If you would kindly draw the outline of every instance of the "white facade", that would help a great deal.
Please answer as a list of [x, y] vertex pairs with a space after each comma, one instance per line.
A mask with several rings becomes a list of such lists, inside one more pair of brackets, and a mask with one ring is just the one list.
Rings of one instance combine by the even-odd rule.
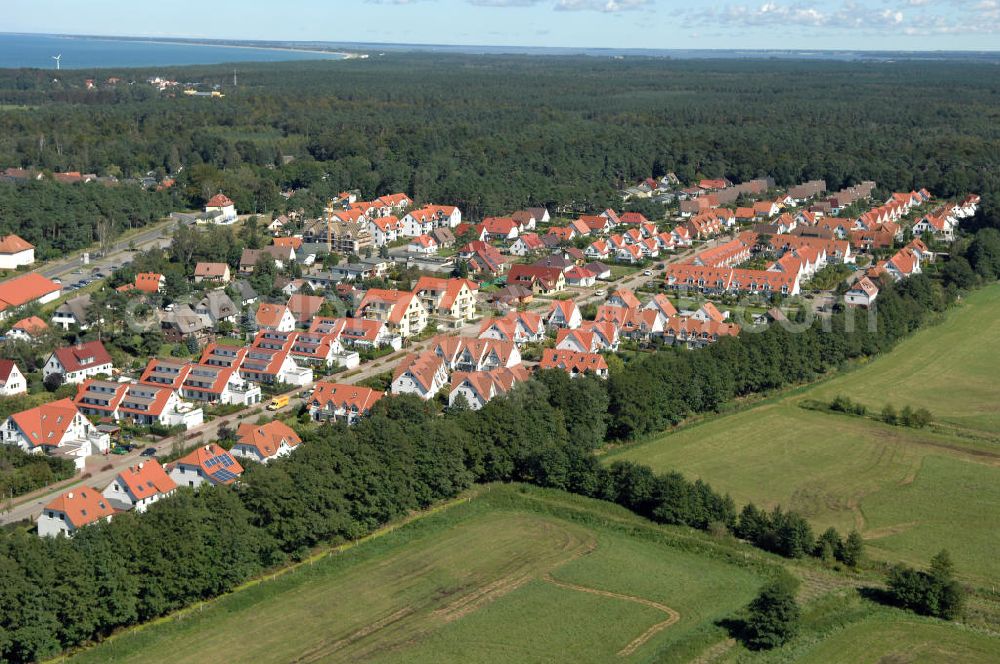
[[55, 354], [51, 354], [43, 368], [43, 379], [53, 374], [64, 374], [64, 383], [71, 384], [79, 384], [90, 378], [103, 375], [108, 376], [112, 376], [113, 366], [112, 362], [85, 367], [77, 371], [67, 372], [61, 364]]
[[0, 269], [13, 270], [20, 266], [25, 266], [33, 264], [35, 260], [34, 251], [34, 247], [17, 252], [11, 253], [0, 253]]
[[11, 369], [6, 381], [0, 385], [0, 396], [11, 396], [27, 392], [27, 386], [26, 379], [15, 363]]

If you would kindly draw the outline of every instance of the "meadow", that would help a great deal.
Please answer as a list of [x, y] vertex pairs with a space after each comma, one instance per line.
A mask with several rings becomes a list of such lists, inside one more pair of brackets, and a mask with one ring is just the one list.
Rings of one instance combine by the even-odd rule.
[[[989, 378], [1000, 373], [1000, 355], [983, 351], [1000, 341], [1000, 287], [993, 286], [973, 294], [939, 324], [919, 332], [882, 358], [805, 390], [798, 390], [748, 409], [709, 420], [608, 455], [607, 460], [625, 459], [651, 465], [656, 471], [677, 470], [708, 481], [715, 489], [731, 493], [738, 503], [750, 501], [769, 507], [777, 504], [803, 512], [818, 531], [832, 525], [843, 531], [856, 527], [865, 538], [870, 556], [923, 565], [942, 547], [950, 548], [963, 580], [983, 585], [1000, 576], [994, 534], [982, 524], [1000, 522], [1000, 452], [995, 445], [1000, 419], [993, 407], [1000, 395], [1000, 383]], [[805, 400], [828, 400], [841, 393], [877, 412], [887, 403], [929, 408], [935, 424], [922, 430], [887, 425], [876, 420], [800, 408]]]
[[[117, 637], [69, 660], [73, 662], [201, 662], [206, 661], [323, 662], [606, 662], [623, 656], [634, 662], [686, 661], [726, 635], [715, 622], [747, 603], [763, 580], [759, 572], [667, 545], [658, 539], [599, 524], [624, 522], [631, 528], [650, 528], [640, 519], [613, 506], [566, 496], [584, 518], [568, 519], [533, 507], [511, 489], [495, 487], [496, 498], [486, 495], [397, 529], [392, 533], [211, 602], [196, 610]], [[539, 497], [547, 492], [526, 490]]]

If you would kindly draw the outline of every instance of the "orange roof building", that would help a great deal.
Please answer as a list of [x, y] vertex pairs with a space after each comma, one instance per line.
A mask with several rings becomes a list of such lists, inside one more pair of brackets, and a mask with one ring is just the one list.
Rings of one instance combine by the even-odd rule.
[[78, 487], [61, 494], [45, 506], [37, 522], [39, 535], [52, 537], [60, 535], [71, 536], [79, 529], [89, 524], [110, 520], [116, 511], [109, 500], [104, 497], [102, 493], [90, 487]]

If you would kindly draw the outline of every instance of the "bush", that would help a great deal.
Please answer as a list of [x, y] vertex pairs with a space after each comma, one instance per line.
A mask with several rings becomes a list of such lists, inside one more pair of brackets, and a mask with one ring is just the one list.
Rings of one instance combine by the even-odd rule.
[[948, 620], [955, 619], [961, 615], [965, 592], [953, 577], [953, 567], [947, 550], [942, 550], [932, 559], [929, 571], [921, 571], [902, 564], [895, 565], [889, 572], [888, 583], [890, 596], [895, 604], [920, 614], [933, 616]]
[[795, 636], [799, 629], [801, 618], [801, 611], [795, 600], [794, 591], [796, 583], [789, 575], [786, 574], [766, 585], [748, 607], [748, 616], [744, 623], [744, 641], [748, 648], [755, 650], [765, 650], [781, 646]]

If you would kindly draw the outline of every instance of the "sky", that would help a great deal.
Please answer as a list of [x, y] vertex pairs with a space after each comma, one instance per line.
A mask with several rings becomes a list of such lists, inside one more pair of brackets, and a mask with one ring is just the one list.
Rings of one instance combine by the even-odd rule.
[[25, 32], [203, 38], [432, 44], [634, 48], [902, 50], [1000, 50], [1000, 0], [713, 0], [358, 0], [171, 0], [167, 2], [137, 3], [133, 0], [1, 0], [0, 32]]

